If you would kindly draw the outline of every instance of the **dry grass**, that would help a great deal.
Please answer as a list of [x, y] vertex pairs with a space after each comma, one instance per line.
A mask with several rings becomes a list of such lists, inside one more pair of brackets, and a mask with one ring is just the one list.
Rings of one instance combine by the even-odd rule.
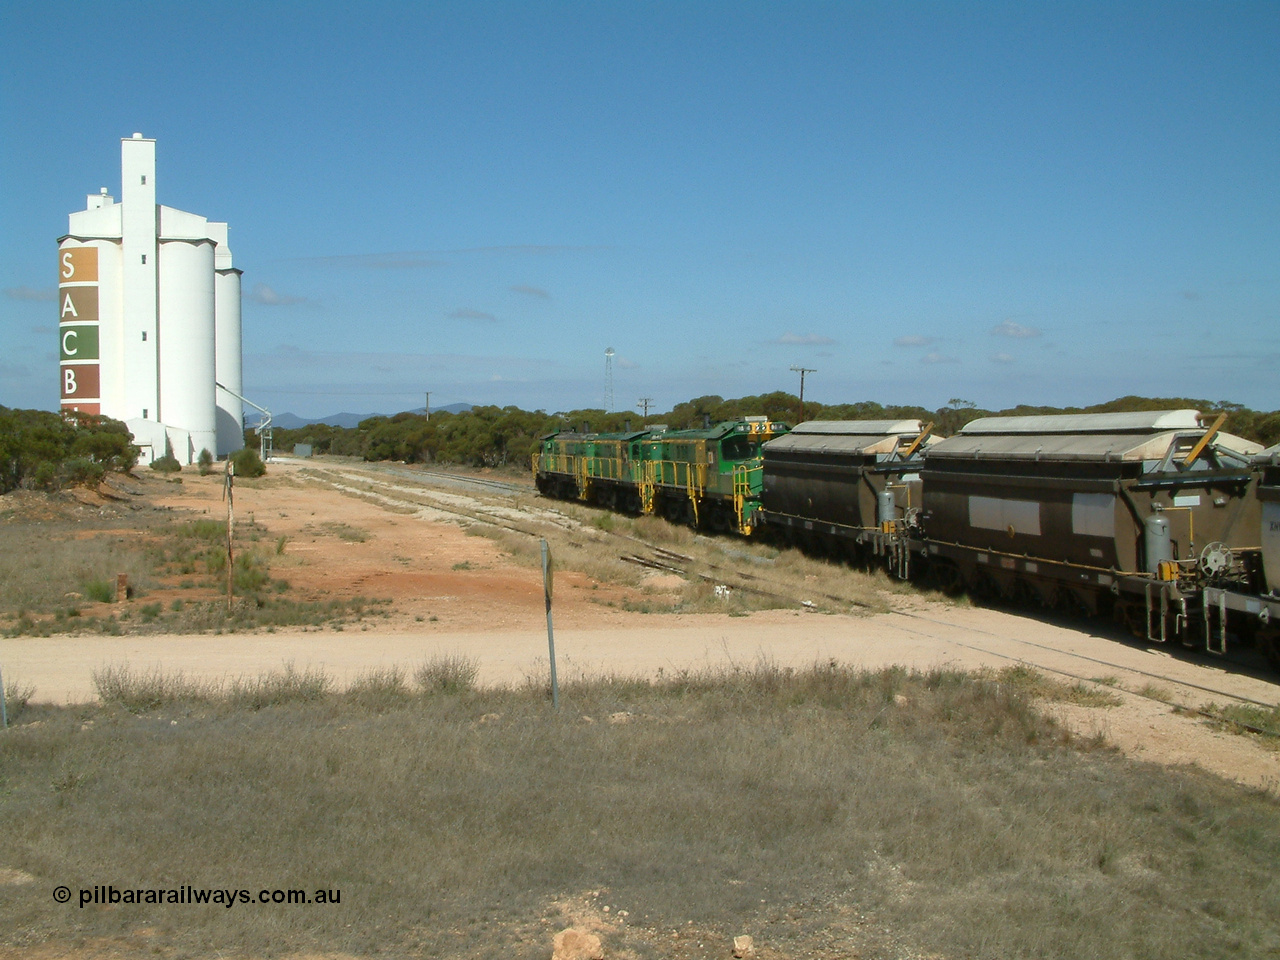
[[303, 528], [303, 532], [315, 535], [327, 535], [336, 537], [347, 542], [360, 543], [366, 542], [369, 538], [369, 530], [342, 522], [330, 521], [318, 525], [309, 524]]
[[[226, 579], [225, 522], [203, 517], [175, 520], [172, 511], [148, 506], [145, 499], [124, 509], [109, 505], [100, 510], [54, 495], [24, 494], [21, 517], [15, 509], [0, 512], [0, 635], [52, 636], [63, 633], [217, 633], [295, 625], [343, 627], [369, 617], [389, 616], [389, 601], [359, 597], [316, 602], [293, 600], [287, 581], [272, 576], [271, 565], [284, 553], [285, 537], [272, 539], [269, 530], [250, 516], [236, 525], [234, 584], [236, 598], [229, 609], [224, 599], [208, 599], [223, 594]], [[322, 532], [353, 541], [365, 538], [368, 532], [340, 523]], [[116, 577], [126, 573], [133, 604], [115, 605]]]
[[642, 590], [651, 570], [622, 559], [630, 555], [649, 556], [646, 545], [687, 558], [658, 557], [661, 561], [685, 571], [686, 585], [678, 591], [649, 592], [623, 604], [626, 609], [647, 613], [745, 613], [755, 610], [802, 606], [819, 611], [886, 612], [886, 594], [896, 589], [895, 582], [880, 572], [866, 572], [838, 562], [814, 558], [794, 549], [780, 550], [770, 545], [730, 536], [708, 536], [655, 516], [629, 517], [578, 504], [558, 502], [549, 511], [570, 521], [573, 528], [530, 520], [528, 534], [479, 524], [468, 531], [497, 541], [510, 556], [527, 565], [540, 564], [539, 535], [549, 540], [557, 566], [582, 572], [593, 580], [618, 584]]
[[145, 590], [153, 587], [152, 565], [132, 537], [108, 532], [91, 538], [81, 538], [72, 524], [54, 522], [41, 526], [38, 538], [30, 527], [13, 524], [0, 524], [0, 613], [64, 609], [100, 599], [89, 594], [105, 585], [109, 588], [108, 598], [114, 599], [116, 575], [124, 572], [136, 589]]
[[1201, 706], [1200, 711], [1213, 717], [1226, 728], [1238, 732], [1254, 735], [1271, 750], [1280, 750], [1280, 706], [1267, 708], [1246, 703], [1218, 705], [1214, 702]]
[[[0, 897], [0, 944], [13, 948], [98, 938], [122, 944], [145, 927], [147, 953], [162, 956], [380, 955], [545, 958], [568, 904], [594, 905], [609, 956], [725, 957], [733, 935], [750, 933], [765, 956], [1263, 957], [1280, 949], [1275, 863], [1280, 855], [1280, 809], [1273, 799], [1188, 771], [1168, 771], [1081, 746], [1037, 711], [1022, 682], [943, 671], [862, 673], [831, 663], [795, 671], [768, 663], [643, 680], [621, 677], [568, 679], [561, 687], [561, 711], [551, 711], [540, 677], [519, 689], [444, 691], [434, 679], [468, 673], [464, 659], [416, 670], [417, 684], [396, 668], [370, 673], [344, 691], [264, 677], [260, 690], [308, 688], [308, 695], [246, 699], [156, 677], [137, 675], [135, 685], [158, 684], [176, 698], [135, 715], [114, 704], [63, 709], [29, 705], [18, 728], [0, 736], [1, 868], [37, 878]], [[60, 882], [76, 890], [96, 884], [341, 890], [340, 906], [147, 906], [98, 909], [57, 905], [48, 894]]]
[[1067, 683], [1049, 677], [1037, 670], [1023, 665], [1018, 665], [1004, 668], [998, 671], [984, 671], [979, 675], [992, 678], [1001, 683], [1010, 684], [1020, 691], [1037, 699], [1095, 708], [1105, 708], [1118, 706], [1124, 701], [1117, 695], [1099, 687], [1107, 686], [1097, 681], [1091, 683], [1085, 682]]
[[177, 704], [203, 704], [220, 703], [236, 708], [255, 710], [296, 702], [309, 703], [319, 700], [333, 688], [332, 678], [320, 671], [309, 668], [299, 671], [291, 663], [281, 669], [256, 676], [214, 679], [185, 677], [181, 672], [167, 673], [158, 670], [136, 671], [126, 663], [95, 669], [92, 674], [94, 687], [102, 704], [120, 706], [132, 713], [142, 713]]

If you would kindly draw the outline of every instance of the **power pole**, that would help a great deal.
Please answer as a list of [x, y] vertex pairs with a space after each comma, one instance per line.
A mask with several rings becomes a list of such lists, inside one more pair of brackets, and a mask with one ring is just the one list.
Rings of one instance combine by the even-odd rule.
[[642, 409], [642, 415], [645, 420], [647, 420], [649, 412], [650, 405], [653, 401], [653, 398], [647, 397], [643, 397], [638, 399], [638, 404]]
[[425, 393], [425, 417], [429, 422], [430, 414], [430, 406], [429, 399], [431, 394], [430, 390]]
[[798, 372], [800, 376], [799, 409], [800, 407], [799, 418], [799, 422], [804, 422], [804, 388], [805, 374], [809, 372], [816, 372], [815, 368], [804, 368], [801, 366], [790, 366], [791, 372]]

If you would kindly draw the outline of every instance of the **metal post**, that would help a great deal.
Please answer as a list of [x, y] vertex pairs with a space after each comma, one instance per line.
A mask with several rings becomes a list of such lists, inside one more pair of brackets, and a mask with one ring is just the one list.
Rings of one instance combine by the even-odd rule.
[[233, 580], [234, 576], [233, 539], [234, 524], [233, 501], [233, 488], [234, 466], [232, 458], [228, 457], [226, 464], [224, 495], [227, 502], [227, 533], [226, 544], [227, 566], [227, 611], [229, 616], [233, 608]]
[[549, 650], [551, 683], [552, 687], [553, 708], [559, 710], [558, 686], [553, 629], [552, 606], [552, 594], [553, 572], [551, 564], [549, 545], [545, 539], [541, 539], [541, 552]]
[[429, 421], [430, 417], [430, 408], [429, 399], [431, 394], [428, 390], [425, 394], [425, 405], [424, 409], [425, 415], [425, 419]]

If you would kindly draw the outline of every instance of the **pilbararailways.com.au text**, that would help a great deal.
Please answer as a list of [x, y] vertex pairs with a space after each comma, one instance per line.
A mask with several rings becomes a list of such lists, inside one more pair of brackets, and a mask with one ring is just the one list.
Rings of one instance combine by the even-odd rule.
[[[263, 889], [255, 891], [243, 889], [202, 888], [185, 885], [172, 888], [118, 888], [113, 885], [96, 885], [90, 888], [79, 888], [78, 893], [79, 906], [133, 904], [220, 905], [230, 910], [235, 905], [274, 905], [283, 904], [294, 905], [341, 904], [341, 889]], [[64, 903], [71, 898], [62, 896], [65, 886], [55, 890], [55, 898]]]

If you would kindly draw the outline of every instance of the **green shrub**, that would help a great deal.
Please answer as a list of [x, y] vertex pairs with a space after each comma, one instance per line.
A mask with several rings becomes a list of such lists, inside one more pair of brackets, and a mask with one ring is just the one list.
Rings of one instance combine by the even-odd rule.
[[95, 486], [105, 477], [106, 469], [104, 465], [87, 458], [77, 457], [65, 461], [60, 472], [64, 483], [74, 486]]
[[232, 460], [235, 476], [252, 478], [263, 476], [266, 472], [266, 468], [257, 451], [249, 447], [246, 447], [232, 455]]
[[84, 594], [90, 600], [101, 603], [112, 603], [116, 597], [116, 587], [113, 582], [102, 580], [88, 581], [84, 586]]
[[163, 473], [175, 473], [181, 471], [181, 465], [177, 459], [171, 454], [156, 459], [151, 463], [151, 468], [156, 471]]
[[253, 593], [262, 589], [269, 582], [269, 568], [266, 560], [257, 554], [248, 552], [236, 554], [234, 564], [234, 587], [238, 592], [247, 593]]
[[201, 450], [197, 460], [199, 471], [201, 475], [208, 475], [212, 470], [214, 460], [213, 456], [209, 450], [206, 448]]
[[107, 471], [127, 471], [137, 463], [138, 448], [132, 444], [130, 433], [123, 423], [100, 416], [70, 412], [61, 414], [46, 411], [13, 409], [0, 406], [0, 494], [20, 487], [54, 489], [81, 483], [96, 484]]
[[207, 519], [200, 519], [184, 525], [177, 531], [181, 537], [205, 540], [217, 543], [225, 541], [227, 529], [225, 521]]

